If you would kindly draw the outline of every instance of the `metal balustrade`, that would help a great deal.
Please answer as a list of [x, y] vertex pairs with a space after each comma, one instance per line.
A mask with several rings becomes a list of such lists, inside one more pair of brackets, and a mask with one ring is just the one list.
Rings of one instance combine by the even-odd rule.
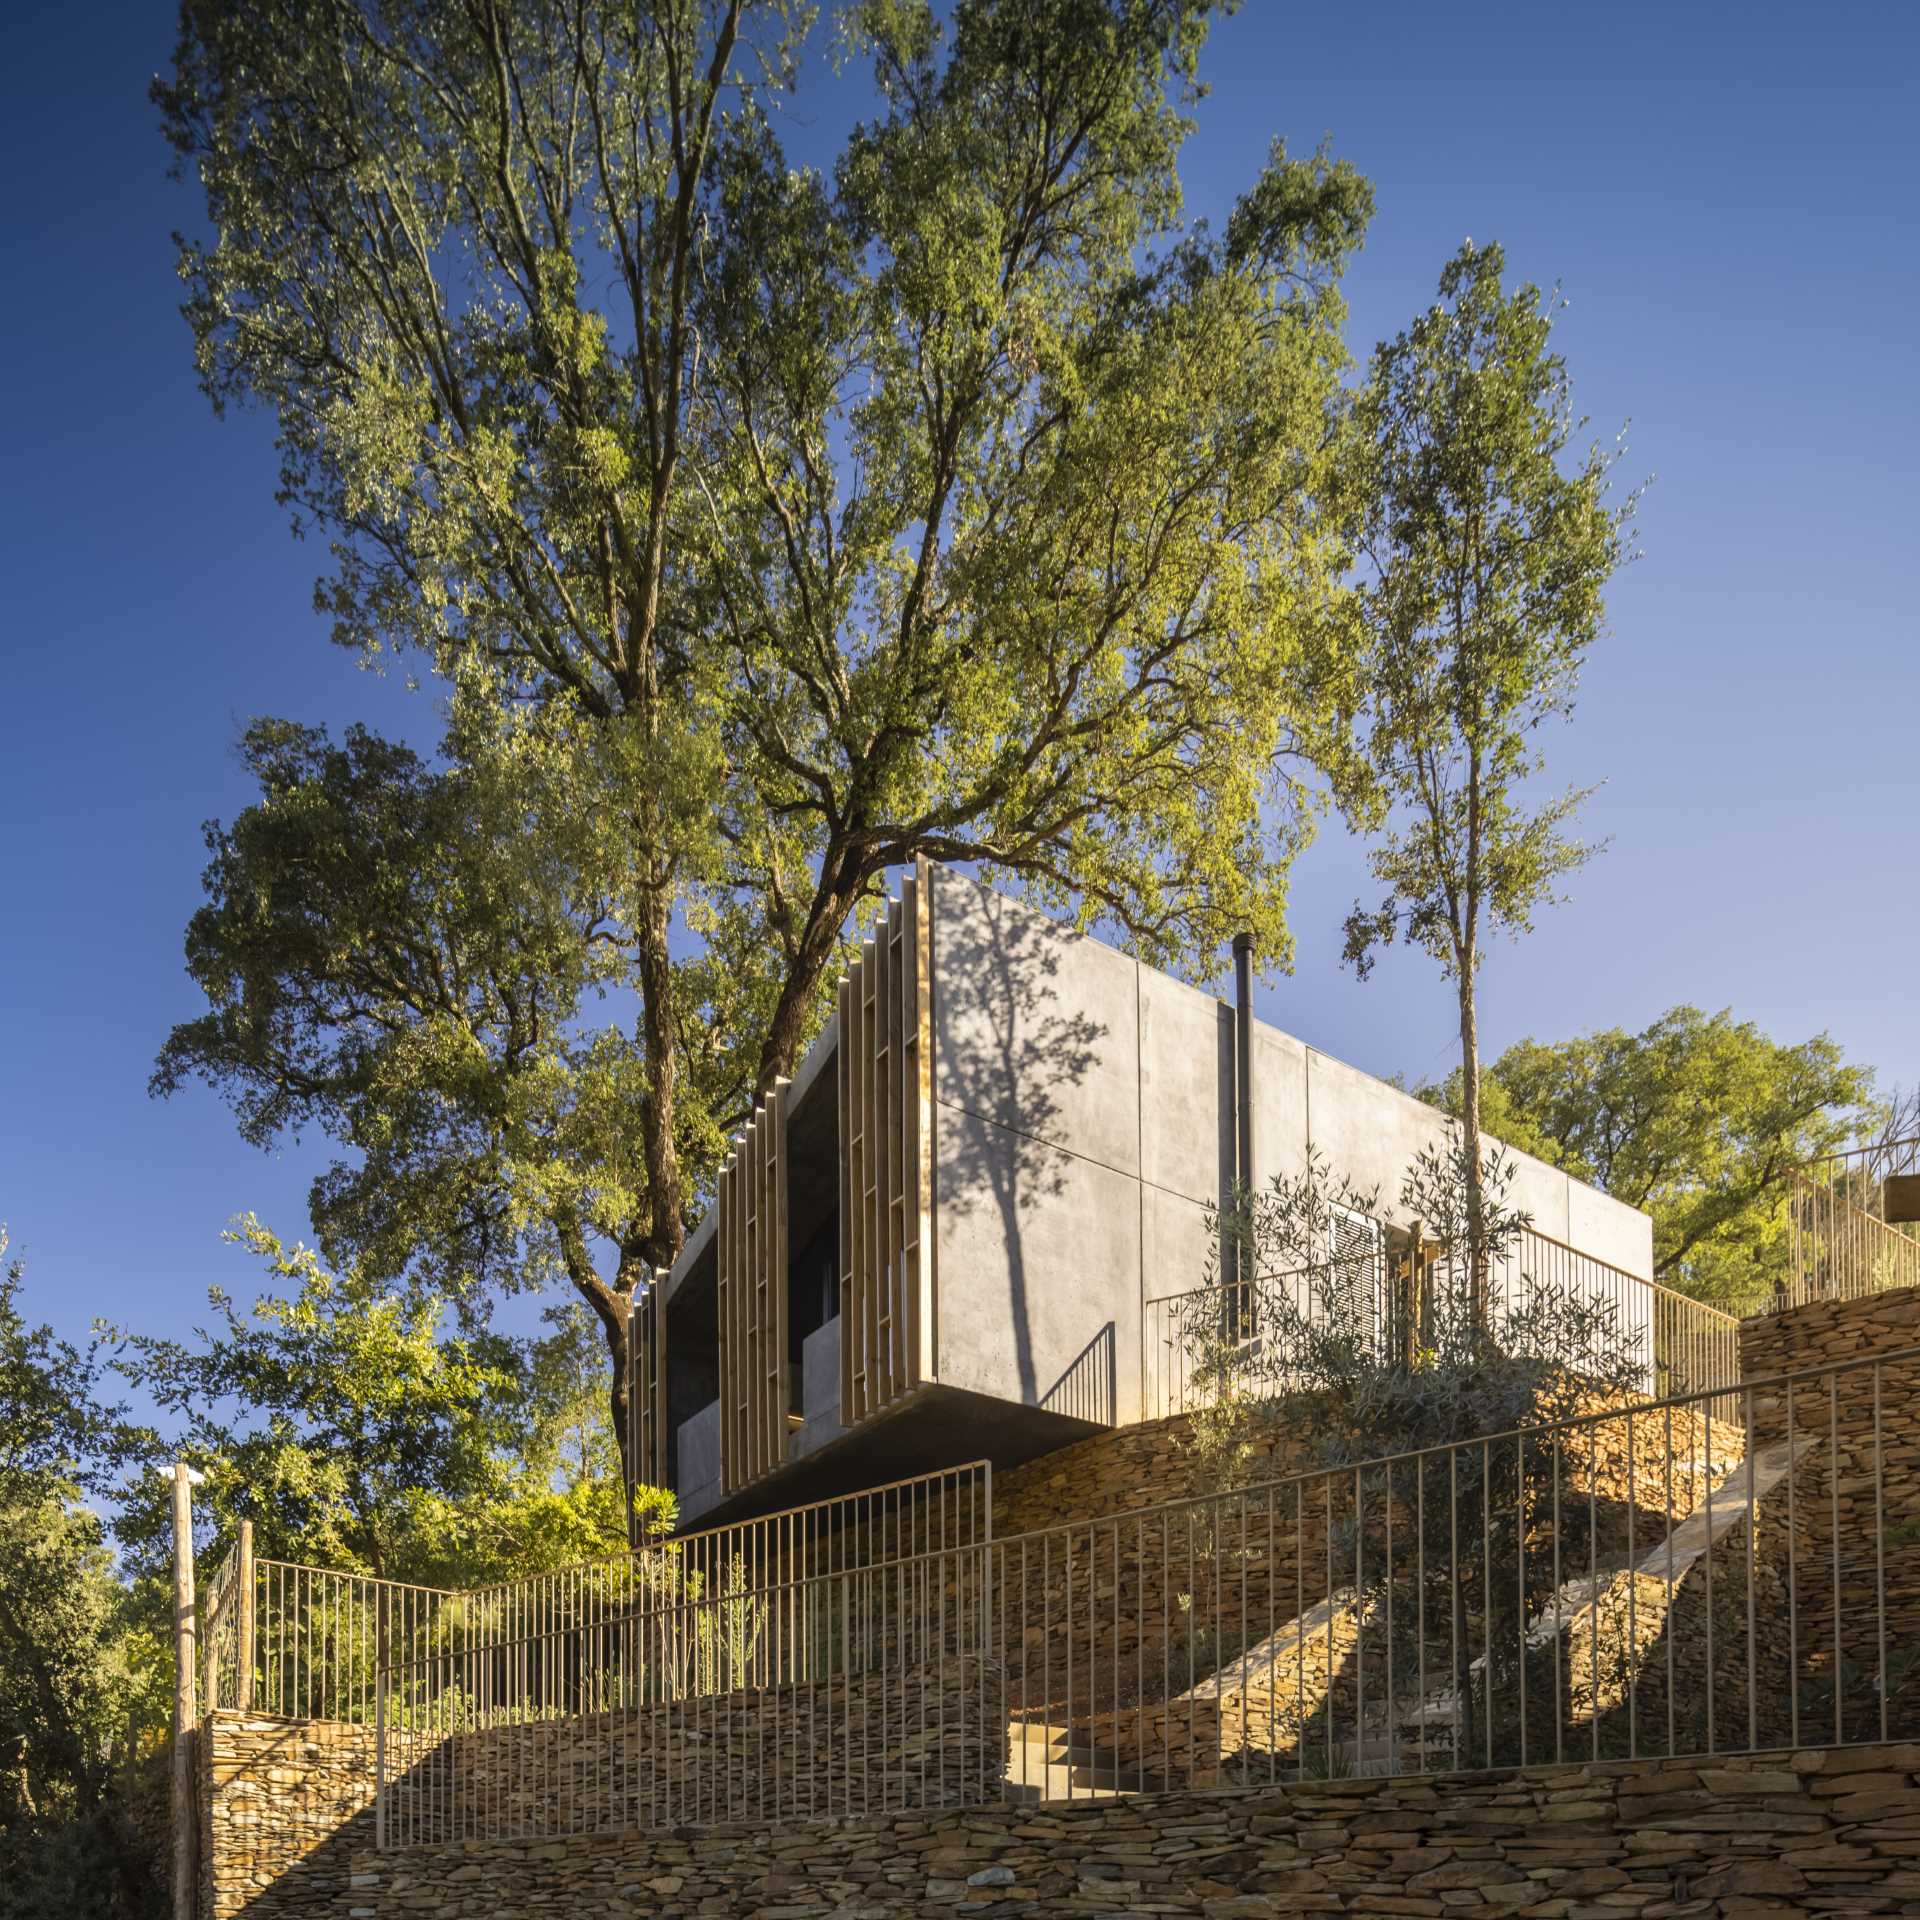
[[1906, 1412], [1920, 1383], [1919, 1348], [1719, 1390], [1636, 1402], [1574, 1420], [1345, 1464], [1088, 1522], [922, 1551], [837, 1574], [805, 1569], [696, 1595], [607, 1592], [466, 1649], [394, 1662], [385, 1674], [380, 1824], [386, 1845], [724, 1822], [770, 1825], [914, 1809], [1320, 1779], [1348, 1773], [1424, 1773], [1610, 1758], [1679, 1758], [1920, 1736], [1920, 1477]]
[[1793, 1168], [1787, 1174], [1788, 1267], [1775, 1308], [1791, 1308], [1822, 1300], [1857, 1298], [1890, 1288], [1920, 1285], [1920, 1240], [1907, 1220], [1889, 1220], [1889, 1195], [1920, 1197], [1911, 1173], [1920, 1163], [1920, 1138], [1857, 1147]]
[[[757, 1592], [802, 1573], [825, 1576], [884, 1566], [933, 1549], [970, 1544], [991, 1535], [991, 1466], [983, 1459], [742, 1522], [658, 1540], [615, 1560], [554, 1570], [474, 1590], [434, 1588], [252, 1556], [250, 1529], [208, 1583], [203, 1621], [207, 1705], [287, 1719], [375, 1723], [380, 1670], [434, 1672], [444, 1663], [471, 1665], [488, 1646], [570, 1645], [572, 1665], [544, 1665], [514, 1696], [545, 1713], [588, 1711], [607, 1687], [591, 1629], [609, 1616], [629, 1617], [655, 1604], [704, 1602], [738, 1584]], [[770, 1683], [779, 1671], [760, 1663], [755, 1678]]]
[[[1464, 1259], [1442, 1255], [1424, 1256], [1418, 1287], [1411, 1286], [1407, 1251], [1387, 1251], [1383, 1232], [1381, 1249], [1337, 1256], [1299, 1269], [1218, 1283], [1150, 1299], [1144, 1304], [1142, 1402], [1149, 1418], [1197, 1411], [1250, 1377], [1269, 1389], [1288, 1383], [1289, 1357], [1275, 1329], [1340, 1327], [1381, 1354], [1403, 1349], [1411, 1360], [1422, 1343], [1420, 1302], [1458, 1302], [1468, 1291]], [[1738, 1318], [1528, 1228], [1517, 1232], [1489, 1263], [1486, 1294], [1497, 1310], [1536, 1291], [1609, 1312], [1620, 1339], [1643, 1352], [1642, 1391], [1672, 1393], [1733, 1386], [1739, 1380]]]

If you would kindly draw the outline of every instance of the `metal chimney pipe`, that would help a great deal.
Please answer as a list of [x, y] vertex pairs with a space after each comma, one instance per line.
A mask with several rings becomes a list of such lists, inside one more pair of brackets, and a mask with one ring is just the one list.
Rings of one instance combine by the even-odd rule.
[[1236, 1008], [1236, 1177], [1243, 1191], [1251, 1195], [1254, 1181], [1254, 1157], [1252, 1087], [1252, 1034], [1253, 1014], [1251, 1005], [1253, 936], [1244, 930], [1233, 937]]

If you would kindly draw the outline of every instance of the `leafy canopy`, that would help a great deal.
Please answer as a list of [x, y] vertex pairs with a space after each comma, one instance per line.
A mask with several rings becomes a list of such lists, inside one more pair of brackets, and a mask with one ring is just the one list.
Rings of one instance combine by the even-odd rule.
[[[1664, 1284], [1731, 1307], [1760, 1307], [1784, 1273], [1788, 1256], [1782, 1177], [1786, 1169], [1864, 1136], [1875, 1119], [1872, 1070], [1845, 1062], [1838, 1044], [1824, 1034], [1793, 1046], [1775, 1042], [1752, 1023], [1682, 1005], [1635, 1033], [1614, 1027], [1553, 1044], [1524, 1040], [1507, 1049], [1486, 1070], [1484, 1119], [1490, 1131], [1653, 1216], [1655, 1274]], [[1458, 1113], [1458, 1076], [1420, 1091], [1423, 1098]]]
[[156, 1890], [143, 1844], [131, 1829], [127, 1799], [130, 1731], [165, 1726], [171, 1669], [164, 1642], [146, 1627], [114, 1568], [101, 1521], [82, 1501], [83, 1489], [102, 1489], [141, 1443], [118, 1409], [100, 1399], [100, 1359], [28, 1321], [22, 1303], [25, 1271], [0, 1230], [0, 1755], [0, 1910], [33, 1918], [83, 1912], [137, 1914], [150, 1910]]
[[840, 22], [874, 76], [874, 110], [824, 173], [791, 166], [777, 127], [813, 32], [809, 15], [775, 5], [581, 7], [503, 0], [454, 16], [418, 0], [245, 9], [187, 0], [175, 72], [156, 90], [171, 138], [204, 189], [212, 236], [180, 250], [199, 367], [214, 402], [260, 402], [278, 421], [284, 498], [331, 555], [318, 595], [344, 645], [423, 661], [452, 693], [439, 761], [267, 722], [248, 738], [261, 802], [214, 843], [188, 960], [212, 1007], [169, 1043], [157, 1086], [200, 1075], [229, 1092], [256, 1138], [311, 1122], [343, 1148], [314, 1209], [326, 1257], [391, 1276], [423, 1260], [449, 1284], [568, 1280], [599, 1316], [619, 1378], [626, 1300], [675, 1251], [731, 1133], [817, 1032], [844, 948], [897, 866], [922, 854], [972, 862], [1163, 962], [1208, 975], [1228, 932], [1251, 926], [1267, 960], [1286, 959], [1286, 872], [1312, 821], [1298, 766], [1331, 718], [1305, 657], [1341, 590], [1333, 450], [1345, 410], [1339, 276], [1370, 216], [1371, 192], [1346, 163], [1275, 152], [1217, 235], [1182, 223], [1178, 168], [1210, 6], [1195, 0], [853, 5]]
[[[448, 1335], [443, 1300], [427, 1292], [384, 1288], [359, 1271], [331, 1272], [309, 1248], [284, 1246], [251, 1219], [237, 1233], [285, 1290], [264, 1295], [245, 1313], [217, 1288], [210, 1294], [216, 1325], [183, 1342], [139, 1334], [125, 1336], [117, 1365], [179, 1423], [181, 1453], [208, 1476], [197, 1501], [219, 1539], [250, 1518], [260, 1554], [417, 1583], [460, 1586], [626, 1550], [625, 1497], [615, 1451], [604, 1439], [604, 1418], [583, 1406], [576, 1364], [581, 1328], [570, 1319], [533, 1347], [492, 1334]], [[134, 1504], [123, 1527], [130, 1546], [156, 1563], [163, 1551], [164, 1519], [155, 1501]]]
[[1568, 464], [1575, 426], [1564, 362], [1550, 349], [1551, 315], [1535, 287], [1504, 290], [1502, 250], [1466, 242], [1442, 272], [1439, 302], [1377, 353], [1357, 410], [1356, 520], [1366, 576], [1352, 602], [1351, 647], [1329, 666], [1353, 744], [1334, 764], [1348, 815], [1374, 834], [1369, 867], [1385, 894], [1376, 908], [1357, 905], [1347, 923], [1345, 958], [1365, 978], [1380, 947], [1402, 934], [1433, 957], [1456, 986], [1461, 1050], [1469, 1260], [1477, 1275], [1488, 1257], [1480, 1141], [1477, 975], [1489, 931], [1525, 931], [1533, 911], [1590, 852], [1564, 831], [1582, 795], [1534, 798], [1538, 728], [1571, 709], [1579, 667], [1604, 624], [1603, 587], [1623, 558], [1626, 513], [1605, 506], [1609, 459], [1597, 448]]

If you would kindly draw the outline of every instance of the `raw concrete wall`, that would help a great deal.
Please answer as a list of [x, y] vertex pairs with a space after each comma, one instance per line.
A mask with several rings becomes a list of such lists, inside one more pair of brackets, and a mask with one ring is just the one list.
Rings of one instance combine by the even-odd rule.
[[679, 1515], [683, 1524], [714, 1506], [720, 1498], [720, 1411], [718, 1401], [709, 1404], [679, 1426], [677, 1447]]
[[[1230, 1006], [948, 869], [932, 870], [932, 936], [938, 1328], [937, 1375], [947, 1385], [1077, 1412], [1104, 1392], [1110, 1345], [1114, 1419], [1142, 1417], [1139, 1357], [1144, 1301], [1204, 1284], [1210, 1248], [1205, 1211], [1233, 1180], [1233, 1015]], [[1253, 1033], [1256, 1180], [1300, 1170], [1310, 1139], [1331, 1166], [1378, 1193], [1378, 1212], [1398, 1218], [1402, 1178], [1419, 1151], [1445, 1141], [1446, 1121], [1428, 1105], [1262, 1022]], [[1536, 1230], [1646, 1279], [1653, 1269], [1649, 1218], [1529, 1156], [1515, 1154], [1514, 1204], [1533, 1213]]]

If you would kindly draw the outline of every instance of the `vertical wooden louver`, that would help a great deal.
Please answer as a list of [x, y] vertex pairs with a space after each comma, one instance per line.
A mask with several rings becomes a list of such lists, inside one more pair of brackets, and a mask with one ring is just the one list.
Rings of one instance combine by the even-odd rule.
[[787, 1082], [781, 1081], [757, 1110], [721, 1171], [716, 1199], [722, 1492], [731, 1495], [787, 1461], [789, 1441], [790, 1381], [789, 1369], [788, 1204], [786, 1169]]
[[638, 1485], [668, 1486], [666, 1447], [667, 1433], [665, 1272], [650, 1272], [635, 1290], [628, 1319], [628, 1428], [627, 1467], [630, 1525], [632, 1511], [631, 1490]]
[[838, 1092], [840, 1153], [841, 1419], [849, 1427], [933, 1375], [931, 977], [928, 869], [923, 860], [910, 875], [839, 988]]

